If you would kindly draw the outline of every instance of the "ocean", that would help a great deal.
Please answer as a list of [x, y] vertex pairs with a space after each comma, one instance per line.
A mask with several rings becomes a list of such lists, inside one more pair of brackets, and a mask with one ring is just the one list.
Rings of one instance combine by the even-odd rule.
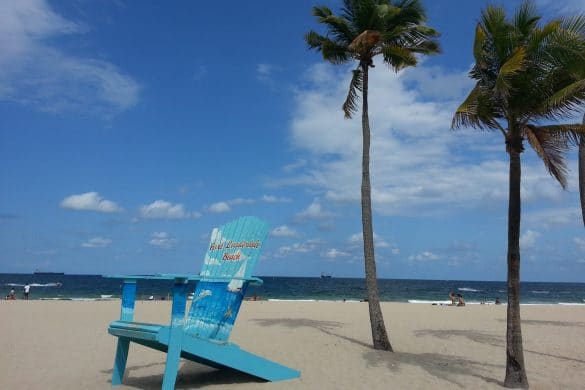
[[[62, 275], [0, 274], [0, 291], [4, 298], [13, 287], [18, 299], [22, 299], [24, 283], [31, 283], [30, 299], [83, 300], [120, 299], [122, 281], [95, 275]], [[420, 303], [450, 303], [448, 296], [450, 291], [463, 295], [467, 303], [493, 303], [497, 297], [505, 304], [507, 295], [505, 282], [483, 281], [380, 279], [378, 283], [381, 301]], [[248, 288], [247, 296], [256, 296], [264, 300], [298, 300], [359, 301], [366, 298], [365, 280], [358, 278], [282, 277], [264, 276], [264, 285]], [[522, 282], [521, 287], [521, 304], [576, 304], [585, 305], [585, 283]], [[139, 280], [137, 294], [138, 299], [168, 299], [172, 285], [171, 281], [147, 280]]]

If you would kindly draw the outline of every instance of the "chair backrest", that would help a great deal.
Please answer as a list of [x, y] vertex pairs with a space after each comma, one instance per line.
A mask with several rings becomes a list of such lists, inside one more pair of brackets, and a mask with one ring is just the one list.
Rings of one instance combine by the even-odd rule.
[[236, 318], [248, 284], [243, 278], [250, 278], [260, 255], [260, 250], [268, 232], [268, 226], [266, 222], [254, 217], [242, 217], [218, 228], [213, 229], [209, 246], [200, 275], [202, 279], [197, 284], [188, 317], [185, 326], [185, 332], [204, 338], [225, 341], [229, 338], [230, 333]]

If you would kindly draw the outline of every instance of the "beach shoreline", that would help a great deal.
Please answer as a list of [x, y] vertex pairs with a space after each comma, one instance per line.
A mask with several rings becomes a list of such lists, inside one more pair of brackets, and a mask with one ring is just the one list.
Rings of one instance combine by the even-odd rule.
[[[203, 385], [219, 389], [254, 389], [258, 388], [291, 389], [319, 388], [326, 389], [363, 388], [380, 389], [389, 387], [414, 389], [485, 388], [501, 388], [505, 367], [505, 305], [471, 305], [464, 307], [384, 302], [382, 308], [395, 353], [376, 351], [371, 348], [367, 303], [353, 302], [245, 301], [230, 340], [247, 350], [301, 371], [301, 379], [275, 383], [264, 383], [237, 372], [211, 369], [182, 359], [176, 388], [195, 388]], [[0, 301], [0, 346], [0, 388], [37, 389], [109, 389], [116, 339], [107, 333], [108, 324], [119, 317], [120, 300], [105, 301]], [[522, 307], [524, 346], [528, 378], [532, 389], [564, 388], [577, 390], [585, 381], [585, 306], [538, 305]], [[129, 354], [127, 376], [121, 389], [160, 389], [164, 368], [165, 354], [133, 344]], [[137, 301], [135, 320], [163, 324], [169, 322], [171, 303], [166, 301]]]

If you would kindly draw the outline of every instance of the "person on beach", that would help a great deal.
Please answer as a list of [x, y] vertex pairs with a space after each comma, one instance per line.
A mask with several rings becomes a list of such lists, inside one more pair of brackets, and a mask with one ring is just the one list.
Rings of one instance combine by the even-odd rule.
[[456, 296], [454, 292], [450, 290], [449, 297], [451, 300], [451, 304], [449, 305], [454, 306], [456, 305]]
[[500, 299], [499, 298], [498, 296], [495, 300], [495, 304], [498, 305], [502, 304], [501, 303]]
[[24, 299], [27, 300], [29, 299], [30, 288], [30, 284], [28, 283], [26, 283], [24, 287]]
[[5, 299], [8, 300], [16, 300], [16, 295], [14, 289], [11, 289], [9, 293], [7, 295]]
[[457, 294], [458, 301], [457, 306], [465, 306], [465, 302], [464, 298], [461, 294]]

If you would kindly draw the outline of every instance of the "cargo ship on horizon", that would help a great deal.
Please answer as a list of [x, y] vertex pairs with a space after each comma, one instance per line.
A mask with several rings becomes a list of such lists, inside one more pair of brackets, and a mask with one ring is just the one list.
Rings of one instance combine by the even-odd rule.
[[65, 275], [65, 273], [63, 272], [45, 272], [41, 271], [38, 269], [37, 269], [32, 273], [35, 275]]

